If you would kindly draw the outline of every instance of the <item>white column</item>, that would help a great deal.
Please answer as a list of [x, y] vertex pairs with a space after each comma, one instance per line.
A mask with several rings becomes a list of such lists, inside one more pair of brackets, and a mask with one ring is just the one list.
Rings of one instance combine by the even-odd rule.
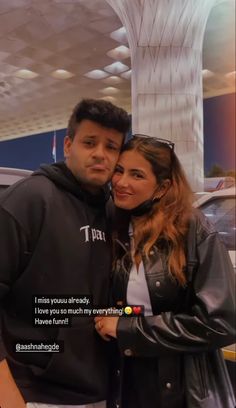
[[132, 125], [133, 133], [140, 133], [172, 140], [176, 145], [176, 152], [183, 166], [194, 191], [199, 191], [203, 189], [203, 110], [202, 83], [202, 46], [206, 23], [211, 9], [216, 0], [107, 0], [118, 15], [126, 29], [131, 53], [132, 75]]

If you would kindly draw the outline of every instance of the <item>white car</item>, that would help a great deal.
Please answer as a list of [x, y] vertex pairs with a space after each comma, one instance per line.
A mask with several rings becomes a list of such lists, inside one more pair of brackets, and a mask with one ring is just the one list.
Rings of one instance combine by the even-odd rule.
[[206, 193], [198, 198], [194, 203], [194, 207], [199, 207], [206, 217], [208, 217], [211, 222], [215, 227], [221, 236], [229, 252], [229, 254], [235, 270], [236, 271], [236, 205], [236, 190], [235, 186], [230, 188], [224, 189], [209, 193]]
[[[209, 193], [206, 193], [198, 198], [194, 203], [194, 207], [199, 207], [206, 217], [208, 217], [211, 222], [215, 227], [221, 236], [229, 252], [230, 257], [236, 273], [236, 201], [236, 190], [235, 186], [230, 188], [224, 189]], [[236, 360], [236, 343], [223, 349], [224, 356], [227, 361], [227, 364], [231, 379], [233, 384], [235, 384], [235, 378], [236, 372], [235, 368]]]
[[32, 174], [32, 171], [28, 170], [12, 168], [0, 167], [0, 192], [21, 179], [27, 177], [31, 174]]

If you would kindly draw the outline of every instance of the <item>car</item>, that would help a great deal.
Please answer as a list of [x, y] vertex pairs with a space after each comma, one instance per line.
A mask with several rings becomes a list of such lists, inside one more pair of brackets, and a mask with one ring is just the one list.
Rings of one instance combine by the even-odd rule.
[[32, 174], [32, 171], [23, 169], [10, 168], [4, 167], [0, 167], [0, 193], [4, 190], [9, 186], [22, 179], [23, 178], [27, 177]]
[[200, 208], [205, 215], [211, 222], [215, 227], [222, 238], [229, 252], [229, 254], [235, 270], [236, 272], [236, 219], [235, 215], [236, 209], [236, 190], [235, 186], [230, 188], [224, 189], [205, 194], [201, 196], [194, 202], [194, 206]]
[[204, 190], [208, 192], [218, 191], [219, 190], [229, 188], [235, 186], [235, 178], [230, 176], [222, 176], [220, 177], [212, 177], [204, 178]]
[[[202, 195], [194, 202], [194, 206], [200, 208], [205, 215], [213, 224], [222, 238], [228, 250], [235, 271], [236, 273], [236, 200], [236, 187], [231, 187]], [[236, 380], [236, 343], [223, 349], [224, 358], [225, 358], [228, 370], [234, 390], [236, 396], [236, 390], [235, 386]]]

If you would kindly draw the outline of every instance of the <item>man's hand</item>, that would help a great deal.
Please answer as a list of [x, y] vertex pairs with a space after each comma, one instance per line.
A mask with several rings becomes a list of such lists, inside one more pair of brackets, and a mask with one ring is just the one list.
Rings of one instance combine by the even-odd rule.
[[10, 371], [6, 360], [4, 360], [0, 362], [0, 407], [5, 408], [26, 408], [26, 404], [14, 380]]
[[106, 340], [110, 339], [109, 338], [108, 336], [110, 336], [116, 338], [117, 338], [117, 334], [116, 333], [118, 321], [119, 317], [113, 316], [115, 317], [110, 316], [112, 317], [95, 317], [95, 327], [98, 333]]

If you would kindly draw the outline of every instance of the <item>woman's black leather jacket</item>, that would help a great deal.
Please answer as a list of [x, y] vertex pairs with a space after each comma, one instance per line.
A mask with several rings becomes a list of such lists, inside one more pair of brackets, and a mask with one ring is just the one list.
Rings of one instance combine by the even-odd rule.
[[[168, 244], [160, 239], [151, 250], [149, 259], [143, 259], [145, 272], [154, 316], [122, 317], [118, 321], [117, 338], [121, 359], [114, 359], [113, 374], [115, 369], [119, 377], [112, 385], [109, 407], [134, 408], [136, 398], [141, 408], [166, 408], [234, 408], [235, 404], [233, 394], [220, 349], [235, 342], [235, 278], [232, 264], [226, 249], [218, 234], [200, 212], [196, 211], [191, 221], [186, 243], [188, 264], [186, 269], [187, 283], [183, 288], [169, 274], [167, 268]], [[119, 255], [115, 265], [113, 277], [113, 304], [126, 306], [126, 292], [130, 269], [132, 264], [128, 244], [122, 238], [117, 242]]]

